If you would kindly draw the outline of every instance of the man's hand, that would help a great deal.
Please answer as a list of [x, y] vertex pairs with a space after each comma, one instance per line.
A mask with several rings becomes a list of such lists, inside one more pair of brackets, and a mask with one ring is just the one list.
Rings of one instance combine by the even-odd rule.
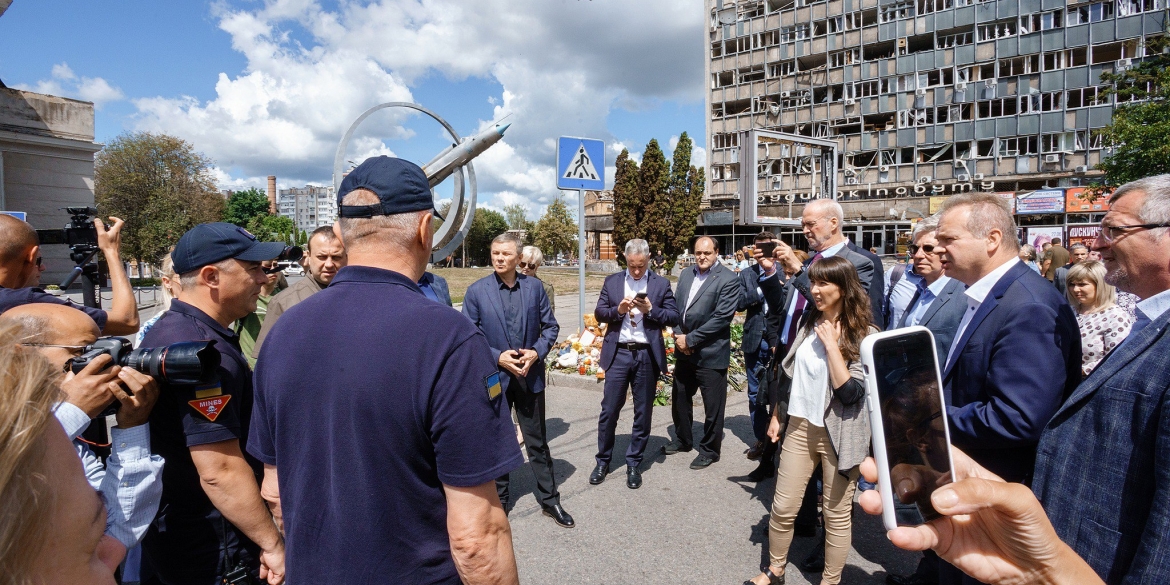
[[498, 365], [514, 375], [520, 377], [524, 376], [521, 372], [524, 367], [524, 363], [516, 350], [507, 350], [501, 353], [497, 361]]
[[99, 415], [117, 396], [113, 393], [113, 387], [117, 387], [118, 372], [122, 369], [117, 366], [110, 368], [112, 357], [106, 353], [94, 359], [78, 374], [68, 373], [60, 386], [66, 397], [66, 401], [76, 406], [87, 414], [91, 419]]
[[753, 257], [759, 265], [763, 273], [766, 274], [773, 271], [776, 263], [775, 258], [766, 256], [757, 248], [753, 247], [751, 248]]
[[793, 252], [792, 248], [782, 241], [777, 240], [777, 243], [774, 255], [784, 268], [786, 272], [792, 273], [796, 273], [802, 268], [802, 264]]
[[688, 346], [686, 340], [686, 334], [675, 334], [675, 343], [676, 349], [686, 355], [690, 355], [692, 353], [693, 349]]
[[519, 361], [522, 365], [519, 375], [521, 377], [526, 376], [532, 366], [539, 358], [538, 353], [533, 349], [524, 349], [520, 351], [521, 355]]
[[259, 576], [261, 580], [265, 580], [270, 585], [281, 585], [285, 579], [285, 553], [283, 540], [281, 540], [270, 550], [265, 550], [261, 552], [260, 560], [261, 562]]
[[[958, 449], [952, 447], [956, 483], [940, 488], [933, 493], [931, 500], [934, 508], [944, 516], [921, 526], [896, 528], [887, 534], [893, 544], [908, 551], [932, 548], [944, 559], [979, 581], [993, 584], [1026, 583], [1101, 583], [1100, 579], [1087, 564], [1059, 539], [1034, 494], [1023, 484], [1008, 483], [980, 466]], [[878, 490], [869, 490], [860, 496], [862, 509], [871, 514], [881, 514], [882, 504]], [[861, 464], [861, 473], [868, 481], [877, 481], [877, 466], [871, 457]]]
[[640, 298], [636, 297], [632, 301], [632, 306], [640, 311], [644, 315], [648, 314], [652, 307], [651, 303], [647, 297]]
[[116, 383], [111, 385], [112, 394], [121, 402], [121, 407], [116, 415], [118, 428], [129, 428], [142, 425], [148, 421], [150, 413], [157, 400], [159, 391], [156, 380], [150, 376], [129, 368], [121, 368], [117, 376], [121, 384]]
[[633, 305], [631, 298], [624, 298], [619, 304], [617, 310], [619, 314], [624, 315], [628, 313], [631, 309]]
[[100, 218], [94, 218], [93, 222], [97, 232], [98, 246], [109, 262], [112, 254], [120, 254], [121, 233], [124, 222], [121, 218], [109, 217], [111, 223], [108, 228]]

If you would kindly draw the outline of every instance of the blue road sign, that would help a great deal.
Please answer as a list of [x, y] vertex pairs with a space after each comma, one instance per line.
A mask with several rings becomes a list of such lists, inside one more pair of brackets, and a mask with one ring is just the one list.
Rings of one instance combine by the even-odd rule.
[[574, 137], [560, 137], [558, 141], [557, 158], [557, 189], [576, 189], [603, 190], [605, 185], [604, 174], [604, 142], [600, 140]]
[[22, 221], [27, 221], [26, 216], [26, 212], [20, 211], [0, 211], [0, 214], [9, 215], [21, 220]]

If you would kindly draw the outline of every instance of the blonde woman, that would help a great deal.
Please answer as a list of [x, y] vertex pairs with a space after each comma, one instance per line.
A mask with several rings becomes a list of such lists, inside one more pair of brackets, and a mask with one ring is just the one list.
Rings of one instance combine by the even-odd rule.
[[1082, 374], [1087, 377], [1108, 354], [1127, 337], [1134, 322], [1134, 315], [1117, 305], [1116, 289], [1104, 281], [1106, 269], [1102, 262], [1088, 260], [1074, 265], [1068, 270], [1066, 296], [1077, 313], [1077, 319], [1082, 337]]
[[178, 297], [181, 290], [180, 277], [174, 271], [173, 262], [169, 251], [165, 256], [160, 267], [160, 290], [162, 298], [158, 306], [158, 311], [142, 325], [135, 338], [135, 346], [140, 346], [146, 333], [164, 313], [168, 311], [172, 300]]
[[17, 346], [24, 331], [11, 320], [2, 320], [0, 326], [0, 501], [0, 583], [72, 584], [115, 585], [114, 572], [125, 556], [126, 547], [105, 533], [107, 515], [102, 500], [86, 480], [81, 463], [63, 429], [52, 413], [52, 405], [62, 397], [54, 380], [57, 370], [36, 352]]
[[550, 303], [550, 309], [555, 312], [555, 291], [552, 285], [544, 281], [537, 276], [537, 271], [543, 262], [543, 253], [537, 246], [524, 246], [521, 252], [520, 261], [518, 265], [519, 271], [526, 276], [540, 280]]

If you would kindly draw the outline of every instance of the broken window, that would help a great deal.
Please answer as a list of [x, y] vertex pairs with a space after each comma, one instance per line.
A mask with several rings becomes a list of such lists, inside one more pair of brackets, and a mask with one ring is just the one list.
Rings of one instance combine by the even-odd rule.
[[1063, 27], [1063, 11], [1051, 11], [1020, 16], [1019, 24], [1019, 34], [1026, 34]]
[[1045, 134], [1041, 135], [1041, 152], [1045, 154], [1062, 152], [1069, 153], [1082, 148], [1077, 142], [1075, 132], [1065, 132], [1059, 133]]
[[977, 118], [982, 119], [1016, 115], [1018, 111], [1017, 106], [1019, 100], [1015, 97], [1009, 97], [977, 102]]
[[829, 57], [829, 67], [841, 67], [852, 64], [861, 62], [860, 48], [854, 48], [843, 51], [831, 53]]
[[1086, 107], [1108, 103], [1108, 96], [1103, 95], [1103, 88], [1099, 88], [1094, 86], [1094, 87], [1079, 88], [1067, 90], [1067, 108], [1070, 109]]
[[1012, 22], [1001, 22], [997, 23], [991, 23], [978, 26], [978, 39], [980, 42], [996, 40], [996, 39], [1010, 37], [1016, 34]]
[[1037, 154], [1037, 138], [1034, 136], [1020, 136], [1022, 137], [1002, 138], [997, 138], [998, 145], [997, 156], [1016, 156]]
[[941, 49], [951, 48], [972, 43], [973, 36], [971, 32], [966, 32], [952, 35], [940, 36], [936, 44], [936, 48]]
[[1128, 16], [1142, 13], [1162, 10], [1165, 5], [1164, 0], [1117, 0], [1117, 12], [1118, 16]]
[[1091, 23], [1111, 19], [1114, 13], [1114, 2], [1099, 2], [1067, 9], [1067, 25], [1073, 25]]
[[884, 6], [880, 8], [879, 17], [879, 22], [885, 23], [903, 19], [911, 18], [915, 16], [915, 4], [912, 2], [902, 2], [900, 3]]

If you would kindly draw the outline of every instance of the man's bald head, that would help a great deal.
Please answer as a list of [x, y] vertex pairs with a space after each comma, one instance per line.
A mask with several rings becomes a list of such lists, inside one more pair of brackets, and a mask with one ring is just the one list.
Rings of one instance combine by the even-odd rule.
[[29, 249], [39, 244], [35, 229], [26, 222], [9, 215], [0, 214], [0, 263], [6, 264], [17, 259], [22, 259]]
[[[96, 323], [83, 311], [64, 305], [45, 303], [31, 303], [12, 308], [0, 315], [4, 318], [14, 320], [23, 326], [26, 334], [21, 343], [32, 344], [48, 344], [70, 346], [86, 346], [92, 344], [100, 335], [100, 331]], [[79, 350], [54, 347], [38, 347], [42, 354], [54, 364], [62, 364], [70, 358], [80, 354]]]

